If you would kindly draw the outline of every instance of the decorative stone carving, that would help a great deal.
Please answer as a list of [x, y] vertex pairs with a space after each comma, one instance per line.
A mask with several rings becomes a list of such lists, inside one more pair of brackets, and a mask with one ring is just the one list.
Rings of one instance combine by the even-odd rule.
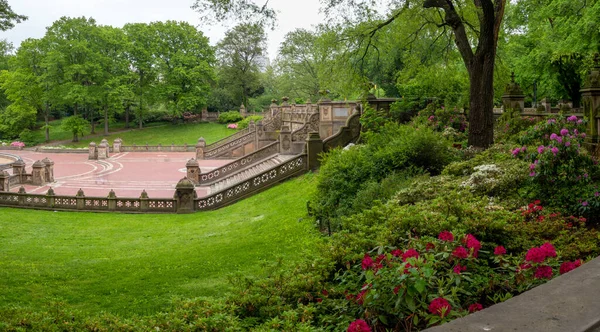
[[176, 191], [174, 197], [176, 201], [177, 205], [177, 213], [190, 213], [194, 212], [194, 202], [197, 196], [194, 183], [187, 178], [182, 178], [176, 186]]
[[97, 146], [95, 142], [90, 142], [89, 146], [89, 150], [88, 159], [91, 160], [97, 160], [98, 158], [98, 153]]
[[[597, 53], [594, 60], [595, 65], [590, 71], [587, 77], [586, 76], [584, 87], [580, 90], [582, 94], [582, 104], [584, 115], [588, 121], [588, 126], [586, 140], [587, 143], [596, 144], [600, 143], [599, 131], [600, 123], [600, 57]], [[596, 150], [595, 147], [589, 150]]]
[[40, 186], [44, 185], [46, 182], [46, 169], [45, 171], [46, 166], [45, 163], [40, 160], [37, 160], [32, 166], [33, 170], [32, 171], [32, 181], [33, 185]]
[[53, 173], [54, 162], [48, 158], [47, 157], [42, 160], [43, 161], [45, 165], [45, 176], [46, 182], [54, 182], [54, 171]]
[[204, 158], [204, 153], [206, 149], [206, 142], [204, 138], [202, 137], [200, 137], [196, 145], [196, 159], [199, 160], [203, 160]]
[[186, 165], [187, 171], [187, 178], [191, 180], [194, 184], [199, 184], [200, 182], [200, 176], [201, 172], [198, 161], [194, 159], [190, 159], [187, 163]]
[[505, 111], [510, 110], [515, 110], [524, 111], [524, 101], [525, 97], [521, 89], [519, 84], [515, 82], [515, 76], [513, 71], [511, 78], [511, 82], [506, 86], [504, 95], [502, 97], [503, 105]]
[[122, 140], [119, 138], [118, 138], [114, 140], [113, 145], [113, 153], [119, 153], [121, 152]]

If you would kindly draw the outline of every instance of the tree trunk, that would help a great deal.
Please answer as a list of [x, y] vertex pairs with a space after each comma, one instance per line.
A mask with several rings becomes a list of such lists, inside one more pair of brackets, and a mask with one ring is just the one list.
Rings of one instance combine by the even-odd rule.
[[130, 107], [129, 103], [126, 107], [125, 112], [125, 128], [128, 129], [130, 127], [129, 120]]
[[109, 133], [108, 115], [108, 108], [106, 104], [104, 107], [104, 135], [108, 135]]
[[[75, 103], [74, 108], [74, 116], [76, 116], [78, 111], [78, 105], [79, 104]], [[78, 136], [76, 132], [74, 132], [73, 142], [77, 142], [79, 141]]]
[[482, 52], [483, 56], [475, 56], [472, 63], [469, 67], [470, 89], [469, 130], [468, 145], [480, 148], [486, 148], [493, 144], [493, 128], [494, 124], [493, 109], [494, 87], [493, 88], [494, 70], [494, 50], [487, 52]]
[[91, 127], [91, 134], [96, 134], [95, 131], [95, 126], [96, 124], [94, 120], [93, 112], [91, 111], [89, 107], [87, 107], [87, 113], [90, 119]]

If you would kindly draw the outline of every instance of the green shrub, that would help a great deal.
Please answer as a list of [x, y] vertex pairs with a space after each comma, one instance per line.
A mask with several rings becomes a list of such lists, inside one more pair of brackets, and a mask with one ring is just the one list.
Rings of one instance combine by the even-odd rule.
[[248, 127], [250, 121], [254, 121], [256, 124], [259, 120], [260, 122], [263, 118], [263, 116], [252, 115], [245, 118], [237, 123], [238, 127], [237, 129], [244, 129]]
[[223, 124], [239, 122], [239, 121], [243, 120], [243, 118], [238, 111], [229, 111], [227, 112], [219, 113], [218, 122]]

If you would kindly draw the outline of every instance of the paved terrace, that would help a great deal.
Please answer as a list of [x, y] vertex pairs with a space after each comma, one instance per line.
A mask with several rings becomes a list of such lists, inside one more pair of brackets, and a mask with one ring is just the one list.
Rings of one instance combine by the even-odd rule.
[[[30, 185], [24, 185], [27, 193], [38, 194], [45, 194], [51, 186], [57, 195], [75, 195], [80, 187], [84, 192], [86, 196], [106, 197], [112, 188], [118, 197], [138, 197], [144, 189], [151, 198], [172, 198], [175, 191], [175, 186], [180, 179], [186, 176], [186, 162], [196, 155], [192, 152], [126, 152], [111, 155], [109, 159], [103, 160], [88, 160], [87, 153], [78, 154], [62, 153], [41, 153], [22, 150], [24, 151], [10, 151], [10, 153], [20, 156], [26, 164], [26, 171], [30, 173], [32, 164], [36, 161], [47, 157], [55, 162], [54, 168], [55, 182], [41, 187]], [[199, 160], [202, 172], [207, 172], [232, 161], [230, 160]], [[197, 193], [200, 198], [207, 194], [206, 189], [198, 188]], [[16, 192], [20, 186], [17, 186], [10, 191]]]

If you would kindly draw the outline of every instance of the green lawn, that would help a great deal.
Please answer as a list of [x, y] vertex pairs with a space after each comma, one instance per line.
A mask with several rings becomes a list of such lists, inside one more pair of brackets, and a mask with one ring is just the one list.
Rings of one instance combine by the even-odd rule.
[[[182, 124], [160, 123], [153, 123], [142, 129], [132, 129], [127, 131], [115, 132], [116, 131], [124, 130], [124, 123], [119, 123], [113, 124], [110, 128], [111, 132], [109, 136], [100, 135], [95, 137], [88, 137], [89, 133], [88, 131], [78, 143], [71, 143], [72, 134], [62, 131], [60, 120], [51, 122], [51, 141], [57, 141], [68, 140], [70, 141], [61, 145], [68, 147], [76, 147], [78, 148], [87, 147], [91, 141], [98, 143], [105, 137], [112, 145], [113, 140], [117, 138], [121, 138], [126, 146], [134, 144], [141, 145], [149, 144], [154, 145], [160, 144], [165, 145], [182, 145], [186, 143], [189, 145], [195, 145], [199, 137], [204, 137], [209, 144], [221, 139], [234, 133], [236, 131], [226, 128], [226, 125], [214, 123]], [[44, 142], [44, 133], [41, 128], [33, 133], [35, 142]], [[103, 132], [103, 127], [97, 127], [95, 132], [99, 134]]]
[[238, 203], [220, 210], [189, 215], [129, 215], [119, 214], [51, 212], [3, 208], [0, 223], [0, 312], [14, 306], [27, 308], [34, 311], [49, 307], [53, 301], [63, 301], [69, 307], [91, 314], [104, 311], [123, 316], [135, 314], [151, 314], [165, 307], [173, 297], [221, 296], [228, 288], [226, 276], [236, 273], [251, 275], [260, 273], [260, 262], [282, 256], [287, 261], [295, 261], [313, 248], [320, 236], [313, 226], [305, 217], [307, 196], [314, 186], [311, 174], [290, 181]]

